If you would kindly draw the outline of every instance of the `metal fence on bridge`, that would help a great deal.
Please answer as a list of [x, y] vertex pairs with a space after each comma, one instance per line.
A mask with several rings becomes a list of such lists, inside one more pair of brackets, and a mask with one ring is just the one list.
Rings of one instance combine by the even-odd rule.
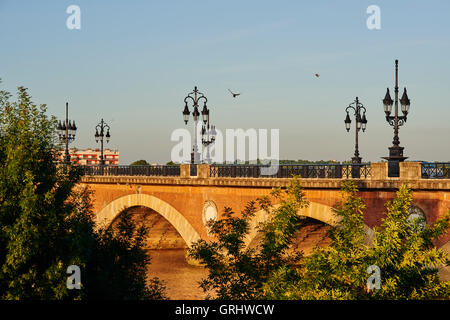
[[269, 168], [268, 166], [260, 165], [221, 165], [213, 164], [210, 168], [210, 177], [241, 177], [264, 178], [291, 178], [296, 175], [300, 175], [303, 178], [328, 178], [349, 179], [351, 178], [366, 179], [371, 177], [371, 169], [370, 164], [364, 163], [362, 164], [279, 164], [276, 173], [267, 175], [263, 174], [263, 168]]
[[450, 163], [422, 163], [422, 178], [425, 179], [450, 179]]
[[[210, 177], [227, 177], [268, 178], [291, 178], [295, 175], [299, 175], [303, 178], [329, 178], [348, 179], [353, 178], [366, 179], [371, 177], [371, 169], [370, 164], [283, 164], [278, 166], [278, 170], [273, 170], [277, 173], [271, 174], [264, 174], [264, 167], [268, 171], [269, 166], [259, 165], [238, 165], [214, 164], [210, 166]], [[84, 175], [91, 176], [180, 176], [180, 165], [136, 165], [138, 166], [123, 165], [113, 166], [90, 165], [82, 167]], [[195, 177], [197, 170], [197, 165], [190, 165], [190, 175]]]
[[[266, 165], [256, 165], [212, 164], [210, 167], [210, 177], [262, 178], [290, 178], [297, 174], [305, 179], [310, 178], [359, 179], [367, 179], [372, 177], [372, 170], [369, 163], [357, 164], [333, 164], [278, 164], [278, 170], [274, 170], [273, 174], [265, 174], [263, 168], [270, 168]], [[103, 165], [88, 165], [86, 166], [81, 166], [84, 175], [91, 176], [180, 176], [180, 165]], [[450, 179], [450, 163], [425, 163], [422, 163], [422, 172], [421, 174], [423, 179]], [[197, 165], [190, 165], [190, 176], [197, 176]]]
[[85, 175], [96, 176], [180, 176], [180, 166], [176, 165], [120, 165], [114, 166], [90, 165], [88, 166], [83, 166], [83, 171]]

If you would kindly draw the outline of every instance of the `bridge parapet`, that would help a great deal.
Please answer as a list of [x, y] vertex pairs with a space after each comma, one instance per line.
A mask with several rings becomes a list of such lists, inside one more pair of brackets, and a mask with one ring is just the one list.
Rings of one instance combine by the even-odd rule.
[[129, 183], [143, 183], [197, 185], [244, 185], [261, 186], [265, 187], [272, 186], [285, 186], [289, 184], [290, 178], [294, 175], [300, 175], [304, 186], [323, 188], [339, 188], [342, 180], [352, 179], [362, 188], [396, 188], [406, 181], [410, 182], [413, 188], [438, 189], [448, 190], [449, 179], [450, 164], [424, 164], [420, 162], [400, 162], [400, 178], [388, 177], [388, 166], [386, 161], [377, 163], [353, 165], [330, 164], [318, 165], [280, 165], [278, 172], [274, 175], [268, 176], [261, 175], [261, 165], [219, 165], [199, 164], [195, 165], [183, 164], [176, 166], [93, 166], [85, 167], [83, 181], [102, 183], [108, 183], [105, 181], [125, 181]]
[[[371, 168], [370, 164], [338, 164], [332, 163], [330, 164], [280, 164], [275, 167], [271, 167], [263, 165], [241, 165], [215, 164], [210, 167], [210, 177], [224, 177], [269, 178], [290, 178], [295, 175], [304, 178], [325, 178], [348, 179], [352, 178], [357, 179], [371, 179]], [[265, 173], [263, 169], [267, 169]]]
[[[426, 166], [420, 162], [400, 162], [400, 177], [388, 177], [388, 162], [378, 162], [380, 163], [360, 164], [343, 164], [294, 165], [280, 165], [277, 173], [269, 176], [262, 175], [260, 169], [264, 166], [256, 165], [219, 165], [197, 164], [198, 171], [196, 176], [189, 176], [190, 164], [181, 164], [181, 171], [186, 173], [181, 177], [190, 178], [257, 178], [261, 179], [280, 178], [290, 178], [294, 175], [298, 175], [303, 179], [331, 179], [386, 180], [415, 180], [446, 177], [450, 178], [450, 176], [444, 176], [436, 174], [444, 170], [450, 170], [450, 163], [446, 168], [444, 163], [434, 167]], [[429, 174], [429, 172], [435, 172], [435, 174]], [[423, 170], [428, 167], [428, 171]]]
[[[86, 176], [81, 179], [81, 183], [98, 184], [139, 185], [161, 185], [200, 186], [235, 187], [249, 187], [260, 188], [287, 187], [291, 180], [287, 178], [277, 179], [243, 178], [219, 178], [197, 179], [184, 179], [176, 177], [170, 177], [166, 178], [158, 177], [149, 177], [141, 176], [137, 177], [121, 176]], [[375, 189], [384, 190], [397, 190], [404, 182], [408, 182], [409, 187], [414, 190], [450, 190], [450, 179], [438, 180], [415, 180], [411, 181], [407, 180], [361, 180], [353, 179], [360, 190], [371, 190]], [[304, 189], [340, 189], [343, 179], [301, 179], [301, 184]]]

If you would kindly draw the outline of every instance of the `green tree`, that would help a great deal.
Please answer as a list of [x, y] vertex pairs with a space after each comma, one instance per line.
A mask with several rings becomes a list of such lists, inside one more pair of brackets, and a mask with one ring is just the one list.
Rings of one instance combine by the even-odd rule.
[[65, 251], [65, 244], [71, 241], [69, 223], [65, 218], [70, 216], [74, 204], [67, 201], [76, 182], [77, 173], [75, 168], [59, 168], [55, 165], [54, 142], [54, 121], [45, 117], [45, 105], [38, 107], [32, 103], [24, 87], [18, 87], [18, 101], [10, 102], [11, 95], [2, 91], [0, 101], [1, 105], [0, 114], [1, 119], [0, 140], [0, 223], [1, 227], [0, 242], [0, 265], [0, 294], [3, 299], [42, 298], [50, 297], [61, 298], [68, 295], [67, 290], [62, 288], [66, 277], [65, 268], [72, 264], [81, 264], [80, 260]]
[[411, 219], [409, 215], [412, 199], [412, 192], [404, 184], [397, 193], [397, 198], [387, 203], [387, 212], [380, 228], [376, 228], [373, 246], [368, 251], [368, 258], [381, 269], [382, 284], [381, 289], [370, 293], [370, 298], [381, 299], [425, 299], [450, 298], [450, 281], [440, 282], [438, 275], [438, 267], [448, 263], [448, 256], [446, 252], [435, 247], [433, 242], [446, 233], [450, 225], [450, 211], [434, 223], [426, 226], [422, 218]]
[[344, 182], [342, 186], [343, 203], [334, 211], [340, 226], [328, 230], [331, 243], [328, 248], [316, 248], [311, 256], [304, 258], [300, 265], [293, 268], [283, 268], [274, 273], [273, 277], [264, 286], [266, 297], [274, 299], [345, 299], [358, 298], [360, 293], [364, 290], [364, 285], [368, 276], [364, 267], [369, 265], [365, 256], [363, 213], [365, 205], [357, 195], [357, 188], [352, 182]]
[[[300, 259], [299, 255], [288, 255], [290, 241], [301, 225], [301, 217], [296, 214], [299, 209], [308, 205], [304, 198], [298, 179], [294, 179], [290, 185], [283, 194], [280, 189], [276, 189], [271, 193], [272, 198], [264, 197], [258, 199], [260, 209], [265, 210], [268, 215], [268, 222], [260, 226], [260, 230], [262, 238], [261, 244], [254, 248], [248, 248], [244, 242], [250, 231], [250, 222], [257, 210], [256, 203], [253, 201], [248, 204], [239, 217], [235, 215], [231, 208], [225, 208], [222, 218], [208, 223], [211, 233], [218, 240], [211, 242], [200, 240], [193, 245], [189, 251], [189, 256], [202, 262], [209, 271], [209, 276], [200, 283], [205, 292], [209, 292], [218, 299], [257, 299], [263, 296], [262, 286], [273, 272], [283, 266], [292, 266]], [[278, 207], [272, 204], [273, 199], [279, 202]]]
[[148, 279], [147, 272], [147, 268], [151, 260], [144, 249], [144, 241], [148, 231], [144, 225], [138, 226], [133, 221], [130, 211], [126, 208], [120, 215], [117, 225], [101, 228], [94, 235], [94, 240], [91, 246], [87, 246], [83, 252], [86, 261], [86, 268], [84, 282], [85, 289], [83, 295], [89, 299], [116, 300], [167, 299], [164, 285], [158, 278]]
[[[440, 282], [437, 273], [437, 266], [445, 264], [447, 260], [446, 252], [433, 247], [433, 241], [448, 231], [450, 212], [433, 224], [423, 227], [420, 221], [410, 221], [408, 212], [412, 198], [411, 191], [405, 185], [400, 188], [395, 199], [387, 203], [387, 211], [380, 227], [375, 229], [373, 243], [369, 244], [364, 241], [363, 211], [365, 206], [353, 182], [344, 182], [342, 187], [343, 195], [343, 203], [334, 211], [340, 222], [329, 230], [331, 243], [329, 248], [316, 248], [312, 255], [304, 258], [300, 266], [292, 268], [280, 268], [264, 286], [266, 298], [277, 299], [418, 299], [449, 298], [449, 282]], [[381, 273], [381, 288], [369, 291], [367, 287], [368, 274], [367, 269], [371, 265], [379, 266]]]
[[[140, 247], [143, 230], [131, 232], [132, 227], [126, 223], [116, 232], [103, 230], [97, 231], [93, 221], [89, 190], [78, 185], [82, 172], [75, 166], [58, 165], [56, 153], [60, 147], [56, 142], [56, 119], [46, 117], [46, 107], [33, 104], [25, 88], [19, 86], [17, 101], [12, 101], [10, 94], [0, 90], [0, 299], [42, 299], [149, 298], [162, 298], [163, 289], [158, 282], [153, 281], [145, 288], [145, 277], [142, 271], [148, 261]], [[67, 277], [66, 270], [69, 265], [79, 265], [82, 273], [82, 290], [68, 290], [66, 284]], [[113, 287], [104, 275], [115, 273], [130, 282], [120, 282]], [[101, 288], [113, 288], [116, 292], [104, 290], [102, 298], [97, 295]]]
[[130, 164], [132, 166], [145, 165], [149, 165], [149, 163], [145, 160], [138, 160]]

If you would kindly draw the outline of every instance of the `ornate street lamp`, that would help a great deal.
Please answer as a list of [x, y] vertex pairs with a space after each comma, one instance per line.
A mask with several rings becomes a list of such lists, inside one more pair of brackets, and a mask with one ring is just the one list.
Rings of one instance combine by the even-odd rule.
[[[95, 139], [98, 144], [99, 140], [101, 144], [101, 150], [100, 165], [103, 166], [105, 165], [103, 146], [104, 144], [104, 137], [106, 137], [106, 142], [109, 143], [110, 137], [110, 131], [109, 133], [110, 127], [106, 124], [102, 118], [101, 121], [95, 128], [96, 128]], [[104, 133], [106, 129], [106, 136]]]
[[192, 114], [194, 121], [194, 142], [192, 151], [191, 156], [191, 163], [196, 163], [194, 164], [200, 163], [200, 153], [198, 152], [197, 137], [197, 126], [200, 113], [198, 109], [200, 100], [201, 101], [202, 99], [204, 103], [202, 113], [202, 119], [205, 126], [209, 120], [209, 111], [207, 107], [207, 99], [202, 93], [198, 91], [197, 87], [195, 85], [194, 91], [188, 94], [184, 99], [185, 105], [183, 112], [183, 116], [185, 124], [187, 125], [189, 118], [190, 113], [188, 103], [189, 99], [191, 101], [193, 109], [194, 109]]
[[[367, 122], [366, 115], [366, 110], [364, 106], [360, 103], [358, 97], [356, 97], [355, 101], [349, 105], [346, 109], [347, 116], [346, 114], [345, 124], [347, 132], [351, 131], [350, 130], [351, 121], [349, 113], [349, 109], [354, 111], [355, 123], [355, 151], [354, 156], [352, 159], [352, 163], [360, 164], [362, 159], [359, 155], [358, 142], [358, 135], [361, 128], [364, 133], [365, 131]], [[361, 114], [362, 111], [362, 116]]]
[[206, 147], [206, 156], [204, 162], [210, 164], [211, 164], [212, 161], [210, 157], [210, 145], [214, 143], [215, 139], [216, 132], [215, 130], [215, 126], [210, 126], [210, 121], [209, 110], [206, 106], [205, 102], [202, 112], [202, 118], [203, 122], [201, 134], [202, 136], [202, 145]]
[[65, 122], [58, 121], [57, 129], [60, 141], [64, 143], [65, 143], [65, 152], [64, 161], [66, 164], [70, 164], [71, 159], [69, 151], [69, 143], [73, 142], [75, 140], [75, 136], [77, 128], [74, 120], [73, 122], [68, 119], [68, 104], [66, 101], [66, 117]]
[[[402, 116], [399, 115], [398, 104], [398, 94], [399, 90], [398, 85], [398, 60], [395, 60], [395, 93], [394, 102], [391, 98], [388, 87], [384, 100], [383, 101], [384, 109], [386, 116], [386, 120], [390, 125], [394, 127], [394, 133], [393, 146], [389, 148], [389, 157], [382, 157], [388, 161], [388, 177], [399, 177], [399, 162], [402, 162], [408, 158], [403, 156], [404, 147], [400, 147], [399, 135], [398, 137], [399, 127], [405, 124], [407, 120], [407, 116], [409, 112], [410, 105], [410, 101], [407, 94], [406, 87], [400, 100]], [[392, 107], [394, 104], [395, 106], [394, 115], [391, 117]]]
[[205, 162], [209, 164], [213, 163], [210, 157], [210, 145], [214, 143], [215, 141], [216, 132], [215, 127], [213, 124], [211, 127], [208, 119], [208, 123], [203, 125], [202, 128], [201, 135], [202, 133], [202, 143], [206, 148], [206, 157]]

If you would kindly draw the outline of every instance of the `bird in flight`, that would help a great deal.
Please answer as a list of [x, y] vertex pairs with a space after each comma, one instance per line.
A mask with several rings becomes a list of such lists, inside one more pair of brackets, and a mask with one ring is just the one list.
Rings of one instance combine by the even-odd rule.
[[315, 75], [318, 79], [320, 76], [317, 72]]
[[241, 94], [242, 93], [233, 93], [229, 88], [228, 91], [232, 94], [233, 98], [235, 98]]

